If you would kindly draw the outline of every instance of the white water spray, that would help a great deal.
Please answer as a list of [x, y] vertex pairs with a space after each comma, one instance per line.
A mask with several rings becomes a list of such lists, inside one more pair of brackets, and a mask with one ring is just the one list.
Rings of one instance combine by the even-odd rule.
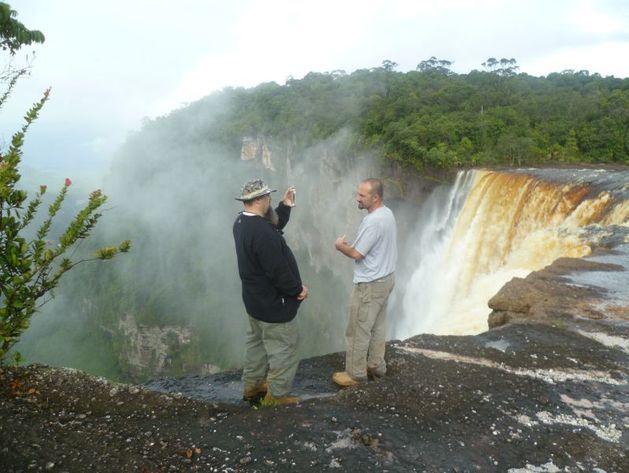
[[418, 223], [407, 245], [397, 279], [400, 283], [394, 294], [395, 299], [401, 299], [404, 316], [403, 320], [397, 324], [394, 338], [405, 338], [412, 335], [428, 331], [443, 311], [441, 301], [449, 299], [449, 289], [453, 286], [445, 282], [457, 275], [451, 271], [447, 274], [443, 271], [448, 248], [457, 217], [462, 207], [473, 180], [473, 172], [459, 172], [452, 188], [441, 188], [434, 191], [423, 206], [418, 217]]

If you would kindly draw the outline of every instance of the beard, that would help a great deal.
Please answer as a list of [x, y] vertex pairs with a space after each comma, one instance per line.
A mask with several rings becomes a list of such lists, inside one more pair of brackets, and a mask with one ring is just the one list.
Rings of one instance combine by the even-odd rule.
[[271, 222], [274, 226], [277, 226], [279, 222], [279, 217], [274, 208], [270, 205], [267, 211], [264, 216], [264, 218]]

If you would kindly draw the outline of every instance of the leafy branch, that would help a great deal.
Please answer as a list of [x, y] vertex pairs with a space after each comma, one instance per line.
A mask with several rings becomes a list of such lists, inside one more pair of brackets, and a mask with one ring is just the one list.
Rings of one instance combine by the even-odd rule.
[[[23, 127], [13, 135], [7, 154], [0, 157], [0, 363], [30, 324], [30, 319], [42, 305], [54, 296], [53, 292], [64, 274], [79, 264], [95, 260], [107, 260], [130, 249], [130, 241], [126, 240], [115, 246], [110, 246], [97, 250], [94, 257], [75, 261], [64, 255], [81, 241], [87, 238], [102, 216], [98, 211], [108, 198], [99, 190], [93, 191], [83, 209], [78, 212], [61, 235], [57, 244], [53, 246], [47, 239], [54, 219], [66, 198], [71, 182], [68, 178], [48, 208], [47, 216], [39, 226], [33, 239], [29, 241], [23, 236], [26, 228], [33, 223], [36, 215], [42, 204], [47, 187], [43, 185], [26, 207], [27, 192], [15, 188], [21, 176], [18, 171], [25, 136], [31, 124], [36, 120], [50, 93], [48, 88], [40, 100], [25, 114]], [[40, 303], [47, 294], [48, 299]]]

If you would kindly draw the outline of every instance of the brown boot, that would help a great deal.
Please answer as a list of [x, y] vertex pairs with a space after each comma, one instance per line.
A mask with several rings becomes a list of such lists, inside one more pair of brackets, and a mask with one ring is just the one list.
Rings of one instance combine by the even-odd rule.
[[266, 406], [289, 405], [298, 404], [300, 401], [298, 397], [289, 395], [278, 397], [273, 396], [271, 392], [268, 390], [262, 402], [262, 405]]
[[253, 402], [258, 400], [264, 396], [268, 391], [268, 385], [266, 381], [263, 381], [253, 386], [245, 386], [243, 397], [243, 401]]
[[359, 384], [359, 382], [350, 376], [347, 372], [343, 371], [344, 372], [335, 372], [332, 377], [334, 383], [341, 387], [346, 387], [353, 386]]
[[368, 378], [374, 381], [377, 381], [384, 377], [386, 373], [381, 371], [379, 371], [373, 368], [372, 368], [367, 367], [367, 372]]

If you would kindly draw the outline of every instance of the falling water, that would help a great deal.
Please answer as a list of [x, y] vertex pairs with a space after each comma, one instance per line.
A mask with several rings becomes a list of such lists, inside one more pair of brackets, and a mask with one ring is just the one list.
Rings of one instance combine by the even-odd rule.
[[[445, 267], [444, 260], [457, 216], [461, 209], [474, 177], [473, 172], [459, 172], [452, 188], [440, 188], [433, 192], [422, 207], [418, 219], [418, 223], [404, 251], [404, 262], [398, 270], [397, 281], [408, 281], [404, 287], [399, 283], [394, 294], [394, 299], [402, 299], [404, 319], [395, 326], [395, 338], [404, 338], [422, 332], [432, 325], [435, 316], [438, 312], [435, 305], [435, 294], [445, 289], [443, 282], [446, 276], [438, 273]], [[414, 317], [414, 314], [423, 314], [421, 318]], [[443, 299], [447, 295], [439, 295], [438, 299]]]
[[[589, 254], [596, 235], [611, 225], [629, 226], [629, 207], [627, 199], [627, 172], [620, 172], [613, 182], [601, 171], [588, 171], [589, 180], [573, 175], [570, 180], [556, 179], [551, 170], [526, 172], [475, 171], [460, 173], [447, 198], [437, 194], [425, 204], [410, 245], [398, 279], [407, 282], [398, 287], [396, 297], [402, 300], [403, 320], [396, 325], [395, 338], [403, 338], [419, 333], [452, 334], [462, 335], [479, 333], [487, 329], [488, 301], [507, 282], [514, 277], [522, 277], [551, 263], [559, 257], [582, 257]], [[609, 188], [602, 190], [601, 182]]]

